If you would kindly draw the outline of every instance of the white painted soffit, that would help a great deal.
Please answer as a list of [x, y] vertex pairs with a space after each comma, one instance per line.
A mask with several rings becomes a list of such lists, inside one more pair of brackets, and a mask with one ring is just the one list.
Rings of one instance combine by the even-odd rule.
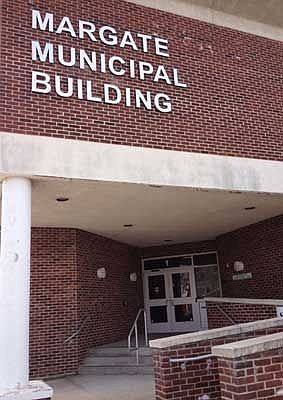
[[[250, 19], [231, 14], [213, 9], [213, 7], [206, 7], [193, 4], [186, 0], [126, 0], [129, 2], [144, 6], [153, 8], [178, 15], [187, 17], [217, 25], [260, 36], [279, 41], [283, 41], [283, 29], [277, 26], [267, 24]], [[265, 7], [262, 3], [258, 7]], [[228, 2], [232, 0], [225, 0]], [[246, 5], [248, 6], [248, 0]]]
[[273, 193], [283, 193], [283, 162], [234, 157], [212, 155], [164, 150], [89, 142], [37, 136], [4, 133], [0, 133], [0, 176], [18, 175], [36, 177], [48, 177], [74, 179], [135, 183], [170, 186], [177, 186], [204, 189], [211, 189]]

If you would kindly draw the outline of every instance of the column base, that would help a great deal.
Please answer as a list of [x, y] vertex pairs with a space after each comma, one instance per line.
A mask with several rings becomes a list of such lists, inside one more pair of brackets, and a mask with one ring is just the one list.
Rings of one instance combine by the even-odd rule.
[[0, 400], [51, 400], [53, 393], [53, 389], [42, 381], [30, 381], [26, 387], [22, 387], [8, 390], [0, 390]]

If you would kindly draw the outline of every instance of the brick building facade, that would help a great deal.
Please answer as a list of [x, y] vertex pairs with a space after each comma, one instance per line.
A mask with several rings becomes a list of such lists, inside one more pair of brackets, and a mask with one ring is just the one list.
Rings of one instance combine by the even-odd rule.
[[[31, 337], [30, 356], [32, 378], [58, 376], [77, 372], [81, 361], [89, 348], [118, 341], [126, 337], [138, 311], [144, 304], [142, 281], [142, 259], [163, 257], [164, 255], [173, 257], [182, 254], [206, 253], [217, 251], [219, 258], [219, 266], [223, 297], [262, 299], [282, 299], [281, 288], [282, 243], [283, 231], [282, 217], [279, 216], [218, 237], [215, 241], [199, 242], [142, 248], [131, 246], [80, 230], [56, 228], [36, 228], [32, 229], [31, 274]], [[220, 307], [238, 323], [276, 317], [276, 311], [272, 305], [245, 304], [229, 303]], [[239, 282], [232, 279], [233, 267], [227, 268], [227, 260], [232, 264], [240, 255], [246, 266], [246, 271], [252, 271], [254, 275], [251, 280]], [[208, 312], [209, 328], [215, 328], [232, 324], [212, 302], [207, 302]], [[64, 343], [88, 316], [88, 321], [78, 340]], [[107, 268], [107, 279], [103, 280], [98, 279], [96, 271], [100, 268]], [[263, 235], [270, 237], [269, 244], [263, 251], [260, 245]], [[267, 257], [269, 266], [268, 274], [261, 271], [265, 264], [263, 255]], [[136, 282], [129, 282], [129, 275], [135, 271], [139, 277]], [[252, 238], [256, 242], [252, 249], [252, 258], [248, 256]], [[264, 283], [275, 282], [271, 286], [263, 291]], [[261, 239], [257, 238], [258, 233]]]
[[[2, 185], [0, 308], [0, 341], [0, 390], [10, 390], [18, 385], [27, 386], [29, 378], [43, 378], [76, 373], [89, 348], [126, 339], [139, 310], [145, 308], [149, 333], [191, 332], [275, 317], [276, 309], [271, 302], [283, 299], [283, 230], [282, 43], [282, 29], [273, 29], [268, 25], [237, 18], [227, 19], [227, 10], [208, 19], [194, 5], [175, 0], [173, 10], [163, 2], [110, 0], [101, 1], [3, 0], [0, 7], [0, 66], [1, 76], [0, 119], [0, 174]], [[268, 301], [259, 307], [260, 298]]]
[[[68, 2], [68, 16], [75, 31], [75, 36], [66, 29], [59, 34], [55, 33], [65, 14], [65, 1], [34, 1], [30, 3], [23, 0], [16, 2], [5, 0], [2, 7], [3, 13], [1, 33], [2, 73], [5, 90], [5, 103], [1, 105], [2, 117], [0, 127], [2, 131], [127, 145], [265, 159], [282, 161], [282, 101], [282, 83], [280, 79], [282, 51], [281, 42], [249, 34], [148, 8], [121, 1], [118, 6], [114, 0], [101, 3], [98, 11], [96, 3], [87, 1], [80, 6], [74, 1]], [[49, 95], [32, 93], [32, 102], [28, 101], [31, 90], [31, 70], [50, 73], [53, 81], [55, 74], [95, 81], [95, 89], [100, 87], [106, 80], [122, 88], [131, 87], [157, 92], [166, 92], [172, 99], [172, 111], [169, 115], [131, 107], [113, 106], [76, 99], [74, 95], [69, 98], [61, 98], [54, 93], [54, 87]], [[133, 59], [167, 67], [171, 74], [174, 67], [179, 69], [182, 81], [187, 84], [187, 88], [177, 87], [163, 79], [154, 83], [152, 74], [145, 77], [144, 81], [123, 76], [114, 77], [85, 68], [61, 66], [57, 59], [58, 55], [55, 49], [55, 63], [41, 62], [38, 58], [33, 61], [31, 55], [31, 41], [39, 41], [43, 50], [46, 43], [65, 46], [64, 56], [67, 62], [71, 48], [102, 52], [108, 57], [117, 55], [126, 60]], [[127, 44], [124, 48], [104, 44], [96, 37], [94, 43], [87, 35], [83, 40], [78, 37], [78, 20], [96, 22], [97, 30], [108, 24], [114, 27], [120, 42], [124, 29], [133, 32], [133, 37], [138, 32], [153, 37], [157, 36], [168, 40], [169, 57], [154, 55], [153, 39], [149, 40], [147, 54], [141, 50], [141, 39], [136, 40], [138, 49], [133, 51], [133, 46]], [[40, 30], [39, 21], [33, 30], [31, 19], [32, 10], [39, 10], [43, 19], [46, 13], [53, 13], [53, 32]]]

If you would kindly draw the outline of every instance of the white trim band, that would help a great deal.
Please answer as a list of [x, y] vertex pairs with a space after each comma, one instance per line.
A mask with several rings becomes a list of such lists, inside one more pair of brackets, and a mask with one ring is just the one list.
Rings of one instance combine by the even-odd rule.
[[60, 178], [135, 183], [170, 186], [177, 186], [204, 189], [257, 192], [283, 194], [283, 162], [245, 158], [194, 153], [165, 150], [81, 141], [0, 132], [0, 177], [15, 175], [34, 177], [51, 177]]

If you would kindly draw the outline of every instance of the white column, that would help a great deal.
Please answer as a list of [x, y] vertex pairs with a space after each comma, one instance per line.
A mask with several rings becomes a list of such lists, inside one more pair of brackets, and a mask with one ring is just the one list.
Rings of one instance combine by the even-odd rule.
[[0, 390], [24, 387], [28, 384], [29, 366], [29, 305], [30, 271], [30, 247], [31, 225], [31, 182], [29, 179], [20, 177], [9, 177], [4, 180], [2, 184], [1, 240], [0, 271]]

